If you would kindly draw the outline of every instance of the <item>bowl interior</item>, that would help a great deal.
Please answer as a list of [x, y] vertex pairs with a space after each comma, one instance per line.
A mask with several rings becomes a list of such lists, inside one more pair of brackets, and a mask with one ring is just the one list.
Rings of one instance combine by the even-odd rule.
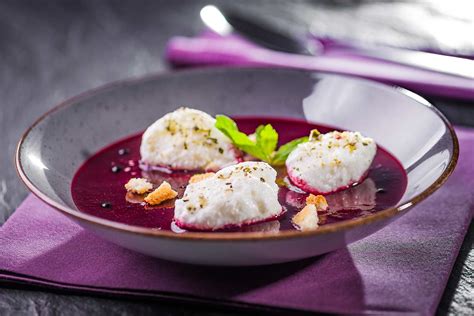
[[311, 72], [276, 69], [227, 69], [222, 68], [178, 72], [118, 83], [79, 96], [54, 109], [34, 124], [20, 143], [17, 159], [20, 165], [20, 170], [38, 193], [60, 206], [76, 210], [70, 191], [71, 181], [76, 170], [90, 155], [106, 145], [128, 135], [141, 131], [158, 118], [182, 105], [200, 109], [211, 114], [278, 116], [282, 117], [305, 118], [311, 121], [350, 130], [357, 130], [373, 138], [399, 159], [409, 176], [407, 189], [399, 205], [409, 202], [432, 185], [441, 177], [447, 176], [446, 170], [457, 154], [456, 139], [446, 120], [427, 101], [408, 91], [364, 80], [332, 75], [317, 75]]

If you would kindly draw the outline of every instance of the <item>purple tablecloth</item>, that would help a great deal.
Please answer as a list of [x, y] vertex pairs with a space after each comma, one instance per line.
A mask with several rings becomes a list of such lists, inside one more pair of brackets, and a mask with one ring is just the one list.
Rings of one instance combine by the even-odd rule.
[[[274, 67], [286, 67], [351, 75], [397, 85], [420, 93], [437, 96], [474, 100], [474, 79], [448, 75], [382, 61], [358, 55], [357, 50], [338, 47], [326, 50], [324, 54], [315, 57], [276, 52], [255, 45], [236, 35], [223, 37], [211, 32], [206, 32], [196, 38], [174, 37], [168, 43], [165, 55], [166, 59], [175, 66], [217, 66], [222, 65], [243, 67], [247, 66]], [[474, 64], [474, 60], [470, 61]]]
[[33, 196], [29, 196], [4, 225], [0, 229], [0, 278], [4, 280], [30, 282], [36, 284], [93, 292], [142, 296], [167, 297], [182, 300], [202, 300], [216, 304], [259, 305], [303, 310], [354, 313], [410, 312], [429, 315], [435, 311], [473, 214], [474, 198], [474, 130], [461, 128], [457, 130], [460, 141], [461, 153], [458, 166], [446, 185], [403, 217], [375, 234], [345, 248], [316, 258], [275, 266], [236, 268], [202, 267], [168, 262], [138, 254], [107, 242], [84, 230], [67, 218]]

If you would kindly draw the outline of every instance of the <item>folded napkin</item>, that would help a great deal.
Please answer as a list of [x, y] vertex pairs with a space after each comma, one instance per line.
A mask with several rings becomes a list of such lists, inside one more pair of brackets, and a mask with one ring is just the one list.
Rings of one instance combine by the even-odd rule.
[[130, 251], [96, 237], [33, 196], [27, 198], [0, 230], [0, 280], [23, 282], [63, 289], [72, 289], [96, 293], [159, 297], [208, 302], [212, 304], [231, 304], [245, 307], [254, 306], [343, 313], [401, 313], [434, 314], [473, 214], [474, 194], [474, 129], [458, 129], [461, 146], [459, 165], [444, 187], [398, 220], [375, 234], [344, 248], [319, 257], [292, 263], [271, 266], [235, 268], [194, 266], [164, 261]]
[[333, 45], [322, 54], [318, 56], [307, 56], [284, 53], [270, 50], [260, 47], [236, 35], [227, 36], [223, 37], [211, 32], [205, 32], [201, 36], [193, 38], [179, 37], [172, 38], [168, 43], [165, 54], [168, 61], [175, 66], [200, 66], [204, 65], [213, 66], [224, 65], [229, 66], [278, 67], [287, 67], [350, 75], [366, 78], [390, 84], [395, 84], [417, 92], [429, 95], [474, 100], [474, 80], [415, 68], [382, 61], [358, 55], [357, 49], [337, 45]]

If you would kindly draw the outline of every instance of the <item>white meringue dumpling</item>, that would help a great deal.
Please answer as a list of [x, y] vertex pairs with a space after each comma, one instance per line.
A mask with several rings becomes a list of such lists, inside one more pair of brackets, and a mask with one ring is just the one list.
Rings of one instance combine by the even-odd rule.
[[175, 202], [174, 219], [177, 226], [187, 229], [202, 230], [215, 230], [233, 227], [240, 227], [245, 225], [268, 221], [279, 217], [283, 213], [283, 209], [278, 200], [278, 186], [275, 181], [277, 173], [270, 165], [264, 162], [245, 162], [227, 167], [212, 175], [205, 177], [200, 181], [189, 184], [186, 189], [182, 198]]
[[165, 115], [147, 128], [143, 135], [140, 150], [142, 164], [146, 167], [162, 167], [181, 170], [218, 170], [226, 166], [240, 162], [240, 154], [229, 139], [215, 127], [215, 119], [203, 111], [183, 107]]
[[286, 164], [288, 175], [293, 184], [305, 191], [317, 194], [327, 194], [348, 188], [352, 185], [360, 182], [365, 178], [374, 158], [376, 154], [377, 148], [376, 144], [373, 139], [363, 136], [358, 132], [343, 132], [335, 131], [324, 134], [314, 131], [311, 136], [309, 141], [298, 145], [290, 154], [286, 160]]

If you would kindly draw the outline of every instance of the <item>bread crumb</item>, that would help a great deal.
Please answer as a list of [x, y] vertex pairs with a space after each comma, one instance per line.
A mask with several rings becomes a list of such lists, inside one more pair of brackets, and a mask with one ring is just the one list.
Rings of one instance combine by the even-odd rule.
[[144, 178], [131, 178], [125, 185], [126, 191], [138, 194], [143, 194], [148, 192], [152, 190], [153, 188], [152, 184], [146, 179]]
[[308, 205], [310, 204], [315, 205], [318, 211], [324, 211], [328, 209], [328, 205], [327, 201], [324, 196], [320, 195], [314, 196], [316, 195], [310, 194], [306, 199], [306, 204]]
[[313, 204], [307, 204], [304, 208], [295, 215], [292, 219], [293, 224], [296, 225], [297, 228], [302, 231], [314, 230], [314, 229], [318, 228], [318, 223], [319, 221], [316, 206]]
[[310, 194], [306, 199], [306, 206], [293, 217], [292, 220], [293, 224], [301, 231], [313, 230], [318, 228], [319, 219], [318, 215], [318, 211], [324, 211], [328, 209], [328, 204], [324, 196], [320, 195], [316, 195]]
[[173, 190], [171, 186], [168, 182], [164, 181], [163, 181], [157, 189], [156, 189], [145, 197], [144, 201], [151, 205], [157, 205], [167, 200], [173, 199], [177, 196], [177, 192]]
[[196, 183], [213, 176], [216, 173], [210, 172], [208, 173], [200, 174], [196, 174], [192, 176], [189, 180], [189, 183]]

